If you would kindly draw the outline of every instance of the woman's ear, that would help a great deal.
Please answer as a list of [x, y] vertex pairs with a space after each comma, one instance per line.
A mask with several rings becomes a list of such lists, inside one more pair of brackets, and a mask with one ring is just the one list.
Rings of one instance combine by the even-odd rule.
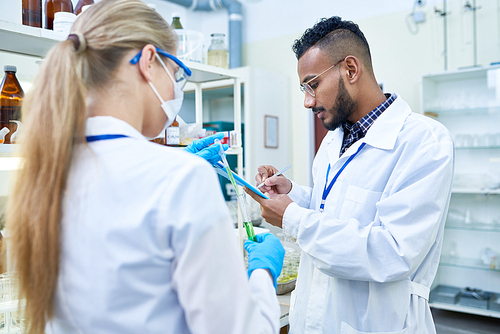
[[348, 82], [352, 84], [356, 82], [359, 78], [360, 72], [360, 64], [361, 66], [359, 59], [353, 56], [347, 56], [345, 59], [345, 63], [347, 71], [347, 74], [346, 72]]
[[151, 44], [147, 44], [147, 45], [143, 47], [141, 57], [139, 61], [139, 68], [141, 74], [147, 82], [151, 82], [153, 78], [154, 74], [154, 68], [153, 64], [155, 63], [156, 59], [156, 51], [155, 47]]

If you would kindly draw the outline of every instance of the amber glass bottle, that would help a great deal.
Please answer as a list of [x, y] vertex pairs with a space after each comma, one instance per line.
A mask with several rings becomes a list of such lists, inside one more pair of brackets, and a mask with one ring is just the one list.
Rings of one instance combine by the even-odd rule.
[[66, 12], [73, 13], [73, 5], [71, 0], [45, 0], [45, 28], [48, 29], [53, 30], [53, 24], [54, 16], [56, 12]]
[[42, 26], [42, 0], [22, 0], [22, 21], [23, 25], [41, 28]]
[[16, 77], [17, 68], [15, 66], [7, 65], [4, 67], [5, 75], [0, 86], [1, 91], [0, 94], [0, 129], [7, 127], [10, 131], [5, 135], [4, 142], [6, 144], [11, 144], [11, 136], [18, 130], [18, 124], [14, 121], [20, 121], [21, 117], [20, 113], [22, 101], [23, 101], [24, 93]]
[[74, 9], [74, 14], [79, 15], [81, 13], [82, 9], [82, 7], [86, 5], [90, 5], [94, 4], [94, 1], [92, 0], [79, 0], [77, 4]]
[[183, 29], [183, 27], [180, 21], [180, 14], [176, 13], [173, 13], [172, 18], [171, 27], [174, 29]]

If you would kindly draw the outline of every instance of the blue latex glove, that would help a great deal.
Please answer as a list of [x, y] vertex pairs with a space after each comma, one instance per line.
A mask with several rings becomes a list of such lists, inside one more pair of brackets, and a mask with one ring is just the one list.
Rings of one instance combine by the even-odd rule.
[[245, 250], [248, 252], [248, 275], [250, 276], [253, 270], [258, 269], [268, 269], [272, 276], [275, 289], [277, 288], [277, 279], [282, 270], [285, 251], [279, 239], [275, 236], [269, 233], [256, 235], [257, 242], [247, 240], [244, 245]]
[[[212, 145], [215, 139], [221, 140], [225, 137], [223, 133], [219, 133], [211, 136], [205, 137], [194, 141], [184, 149], [184, 150], [197, 155], [203, 158], [213, 165], [222, 159], [219, 154], [220, 146], [218, 145]], [[224, 152], [230, 147], [226, 144], [223, 144]]]

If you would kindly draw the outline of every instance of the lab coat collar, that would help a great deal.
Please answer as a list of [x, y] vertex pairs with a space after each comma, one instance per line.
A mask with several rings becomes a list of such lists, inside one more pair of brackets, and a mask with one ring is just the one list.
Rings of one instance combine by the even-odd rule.
[[142, 134], [129, 124], [124, 121], [111, 116], [96, 116], [87, 118], [86, 123], [86, 128], [85, 132], [86, 136], [92, 136], [108, 134], [122, 134], [132, 138], [143, 140], [147, 140]]
[[[377, 118], [364, 137], [353, 144], [341, 157], [347, 157], [353, 154], [363, 142], [373, 147], [390, 150], [394, 147], [397, 137], [407, 117], [412, 112], [408, 104], [398, 96], [397, 96], [391, 105]], [[324, 141], [328, 144], [328, 152], [331, 159], [336, 155], [338, 160], [338, 155], [342, 144], [344, 131], [342, 127], [340, 127], [333, 131], [329, 131], [325, 137]]]
[[411, 114], [411, 109], [407, 103], [401, 98], [398, 95], [391, 105], [380, 115], [367, 132], [363, 140], [370, 146], [382, 149], [389, 150], [394, 148], [396, 141], [406, 119]]

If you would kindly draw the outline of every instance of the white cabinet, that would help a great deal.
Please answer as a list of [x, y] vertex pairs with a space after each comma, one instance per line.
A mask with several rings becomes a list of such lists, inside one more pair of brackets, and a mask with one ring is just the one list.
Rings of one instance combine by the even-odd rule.
[[[454, 137], [455, 149], [455, 170], [451, 201], [446, 223], [441, 260], [430, 301], [433, 307], [500, 318], [500, 305], [496, 295], [500, 293], [500, 66], [495, 67], [477, 68], [426, 75], [422, 77], [422, 106], [426, 114], [434, 117], [448, 128]], [[438, 289], [443, 289], [441, 295]]]

